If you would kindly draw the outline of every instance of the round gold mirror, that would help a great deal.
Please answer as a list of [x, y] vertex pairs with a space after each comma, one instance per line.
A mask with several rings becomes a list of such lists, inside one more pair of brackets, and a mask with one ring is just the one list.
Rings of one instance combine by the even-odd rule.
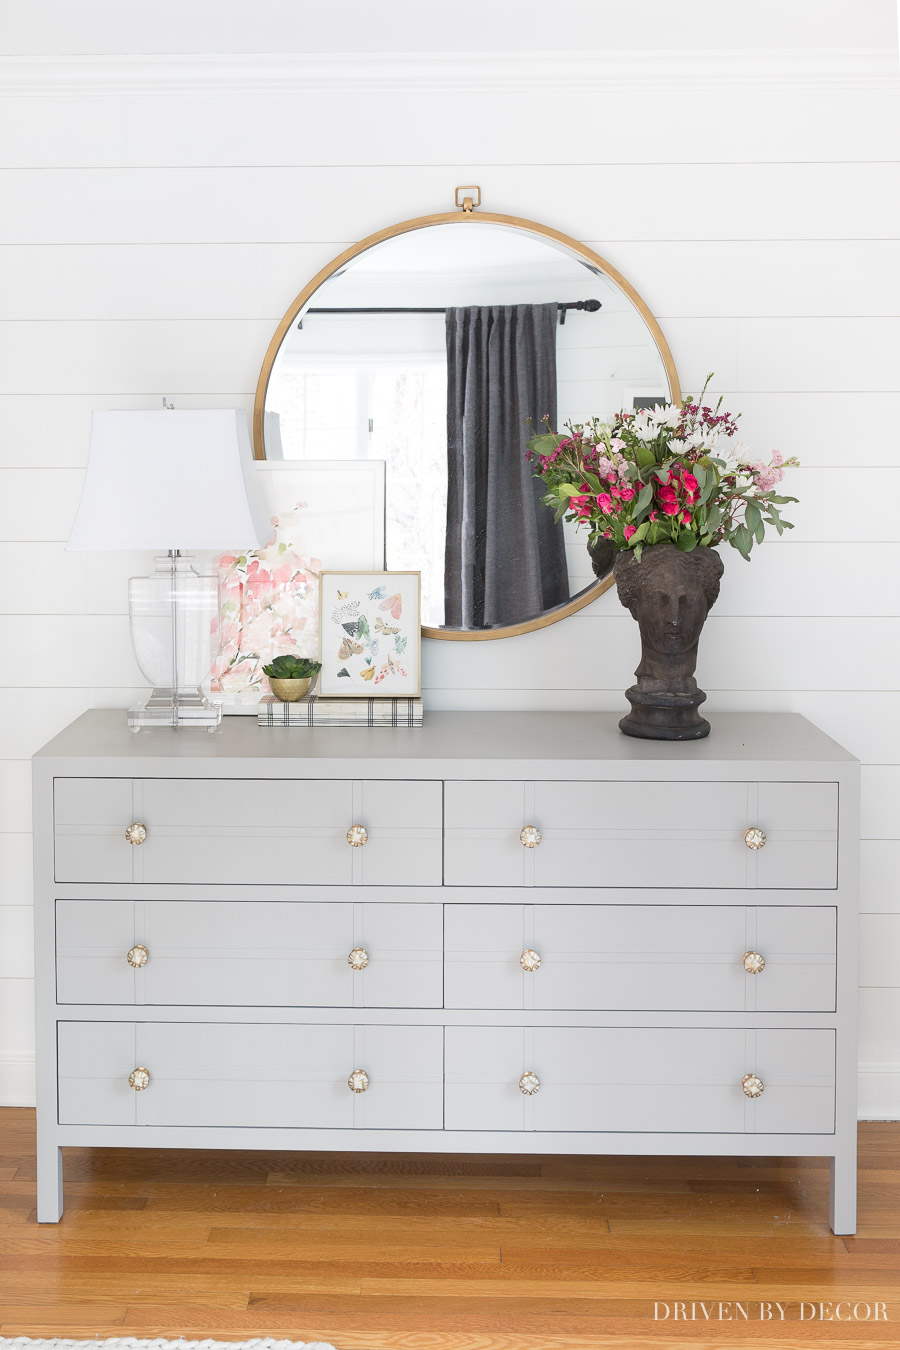
[[[336, 540], [363, 540], [378, 567], [422, 573], [422, 635], [438, 639], [482, 640], [514, 635], [555, 622], [588, 604], [612, 584], [612, 556], [587, 550], [587, 533], [568, 522], [555, 524], [526, 456], [527, 441], [546, 416], [554, 428], [619, 411], [682, 399], [674, 362], [658, 323], [632, 286], [594, 250], [545, 225], [472, 209], [423, 217], [389, 227], [347, 249], [312, 278], [290, 306], [268, 346], [258, 383], [254, 412], [254, 450], [257, 460], [285, 461], [331, 477]], [[324, 569], [344, 569], [344, 558], [324, 556]]]

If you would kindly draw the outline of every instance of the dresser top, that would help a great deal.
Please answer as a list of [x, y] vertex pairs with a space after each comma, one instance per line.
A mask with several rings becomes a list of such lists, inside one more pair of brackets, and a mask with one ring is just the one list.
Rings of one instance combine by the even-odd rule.
[[79, 773], [76, 761], [84, 761], [84, 772], [126, 775], [270, 776], [503, 777], [498, 768], [528, 776], [566, 775], [577, 778], [655, 775], [676, 778], [728, 777], [726, 766], [752, 775], [754, 766], [779, 766], [778, 777], [787, 777], [794, 765], [801, 777], [825, 777], [824, 766], [853, 765], [855, 758], [801, 715], [790, 713], [714, 713], [711, 736], [701, 741], [677, 743], [634, 739], [618, 731], [618, 714], [562, 712], [427, 712], [423, 728], [351, 727], [283, 728], [258, 726], [255, 716], [227, 716], [217, 734], [191, 729], [155, 729], [131, 733], [123, 710], [88, 711], [37, 752], [36, 759], [57, 761], [60, 773]]

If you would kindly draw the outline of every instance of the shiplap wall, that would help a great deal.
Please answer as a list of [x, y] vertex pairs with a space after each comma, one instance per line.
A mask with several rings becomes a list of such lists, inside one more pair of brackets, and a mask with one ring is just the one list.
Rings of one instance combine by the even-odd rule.
[[[86, 706], [127, 705], [139, 685], [127, 634], [125, 578], [147, 559], [63, 554], [80, 487], [92, 408], [155, 407], [164, 392], [181, 407], [250, 405], [260, 363], [275, 323], [310, 274], [351, 241], [395, 220], [449, 208], [456, 183], [481, 183], [487, 209], [539, 219], [592, 244], [632, 281], [662, 322], [686, 390], [695, 390], [710, 369], [753, 445], [801, 455], [793, 536], [763, 546], [749, 567], [730, 551], [721, 595], [704, 634], [698, 673], [715, 709], [792, 709], [806, 714], [864, 760], [861, 1113], [900, 1117], [900, 619], [896, 581], [900, 559], [900, 197], [894, 0], [755, 0], [750, 50], [746, 9], [709, 0], [555, 0], [458, 0], [453, 4], [207, 0], [157, 0], [152, 13], [111, 0], [3, 2], [0, 74], [0, 728], [0, 1103], [32, 1101], [29, 755]], [[567, 622], [515, 640], [426, 646], [426, 701], [434, 707], [619, 709], [638, 656], [637, 629], [612, 592]]]

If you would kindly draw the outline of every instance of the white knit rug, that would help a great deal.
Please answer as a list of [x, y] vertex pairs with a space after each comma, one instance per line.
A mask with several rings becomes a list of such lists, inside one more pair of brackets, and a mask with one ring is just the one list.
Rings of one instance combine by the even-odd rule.
[[323, 1342], [307, 1343], [269, 1338], [252, 1338], [247, 1340], [223, 1342], [211, 1339], [199, 1340], [180, 1339], [168, 1340], [162, 1338], [144, 1339], [127, 1337], [103, 1339], [35, 1338], [22, 1337], [6, 1338], [0, 1337], [0, 1350], [335, 1350], [334, 1346]]

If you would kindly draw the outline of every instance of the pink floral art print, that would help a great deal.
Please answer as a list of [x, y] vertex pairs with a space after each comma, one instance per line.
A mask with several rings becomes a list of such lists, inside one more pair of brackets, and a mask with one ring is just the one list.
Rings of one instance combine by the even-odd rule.
[[316, 658], [318, 643], [318, 606], [320, 559], [303, 557], [293, 541], [301, 532], [301, 516], [305, 503], [299, 501], [292, 512], [272, 517], [273, 536], [262, 548], [241, 554], [225, 553], [213, 560], [220, 579], [220, 610], [212, 629], [220, 644], [211, 674], [211, 692], [234, 696], [269, 693], [268, 682], [261, 669], [277, 655], [288, 654]]
[[255, 470], [271, 524], [271, 535], [262, 546], [251, 550], [233, 550], [212, 560], [220, 580], [220, 610], [212, 631], [219, 644], [211, 675], [211, 694], [223, 700], [226, 711], [251, 712], [270, 686], [261, 669], [278, 655], [288, 654], [315, 659], [318, 653], [319, 576], [323, 567], [384, 567], [384, 499], [385, 467], [383, 461], [267, 461], [256, 462]]

